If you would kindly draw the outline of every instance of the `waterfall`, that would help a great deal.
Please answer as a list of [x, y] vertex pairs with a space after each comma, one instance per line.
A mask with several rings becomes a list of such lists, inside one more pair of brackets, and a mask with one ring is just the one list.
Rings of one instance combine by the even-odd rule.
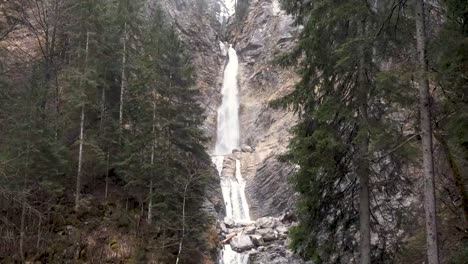
[[[221, 105], [218, 109], [217, 124], [217, 140], [215, 148], [215, 155], [212, 162], [216, 165], [220, 178], [223, 197], [226, 207], [226, 216], [237, 223], [244, 222], [250, 222], [249, 208], [245, 194], [245, 185], [246, 183], [242, 177], [240, 160], [236, 160], [234, 177], [222, 174], [224, 164], [225, 156], [230, 155], [233, 149], [239, 148], [240, 141], [239, 122], [239, 93], [237, 80], [238, 74], [238, 59], [236, 51], [230, 45], [227, 53], [229, 60], [224, 72], [224, 76], [222, 90], [222, 101]], [[231, 246], [227, 243], [222, 252], [222, 257], [221, 264], [247, 264], [248, 260], [248, 254], [238, 253], [232, 250]]]
[[221, 93], [223, 97], [221, 105], [218, 110], [217, 123], [217, 142], [215, 151], [216, 155], [223, 155], [230, 154], [232, 150], [239, 147], [239, 98], [237, 81], [238, 67], [238, 58], [235, 50], [230, 46], [228, 50], [229, 60], [224, 72], [224, 78]]

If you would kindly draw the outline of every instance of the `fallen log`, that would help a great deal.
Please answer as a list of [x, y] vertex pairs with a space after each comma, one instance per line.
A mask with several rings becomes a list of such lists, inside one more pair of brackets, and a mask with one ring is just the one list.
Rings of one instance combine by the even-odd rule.
[[230, 240], [238, 234], [235, 232], [228, 234], [225, 239], [221, 241], [222, 244], [226, 244]]

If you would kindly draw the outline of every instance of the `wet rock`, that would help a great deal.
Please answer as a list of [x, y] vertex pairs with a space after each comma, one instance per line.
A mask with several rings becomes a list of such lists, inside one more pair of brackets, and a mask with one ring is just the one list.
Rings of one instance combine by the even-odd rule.
[[245, 227], [243, 232], [248, 235], [251, 235], [255, 233], [256, 229], [255, 225], [252, 225]]
[[281, 234], [287, 234], [288, 232], [288, 228], [285, 226], [280, 226], [276, 227], [276, 230]]
[[233, 149], [232, 152], [233, 154], [241, 152], [241, 150], [239, 149]]
[[252, 241], [250, 237], [245, 235], [239, 235], [235, 237], [234, 237], [231, 239], [230, 244], [233, 250], [237, 252], [241, 252], [254, 248], [255, 246]]
[[256, 232], [256, 234], [260, 235], [263, 239], [265, 242], [270, 241], [276, 240], [278, 237], [276, 232], [271, 228], [267, 228], [263, 229], [258, 229]]
[[262, 217], [264, 218], [257, 219], [256, 222], [256, 226], [259, 228], [275, 228], [277, 224], [277, 220], [275, 218], [269, 217]]
[[255, 246], [259, 247], [263, 245], [264, 245], [265, 242], [262, 236], [260, 235], [252, 235], [250, 236], [251, 240]]
[[285, 224], [288, 223], [290, 223], [297, 222], [297, 218], [293, 212], [292, 212], [289, 211], [282, 215], [282, 216], [280, 221]]
[[242, 152], [252, 153], [254, 151], [252, 147], [247, 145], [243, 145], [241, 148]]
[[227, 233], [228, 231], [228, 230], [225, 223], [224, 222], [220, 222], [219, 226], [220, 230], [224, 233]]
[[235, 226], [235, 224], [234, 220], [228, 217], [225, 217], [224, 219], [224, 223], [226, 227], [231, 228]]

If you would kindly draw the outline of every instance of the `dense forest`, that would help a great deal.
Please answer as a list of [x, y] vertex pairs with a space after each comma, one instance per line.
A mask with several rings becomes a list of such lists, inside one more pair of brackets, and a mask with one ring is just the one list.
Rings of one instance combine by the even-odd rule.
[[[203, 119], [202, 109], [195, 102], [198, 92], [192, 88], [195, 79], [188, 50], [178, 37], [171, 23], [156, 4], [149, 9], [145, 1], [125, 0], [48, 0], [1, 1], [1, 16], [0, 138], [0, 262], [9, 263], [39, 260], [43, 263], [62, 263], [79, 259], [87, 263], [100, 263], [104, 257], [119, 259], [130, 248], [138, 248], [132, 256], [134, 263], [145, 263], [148, 258], [169, 262], [190, 257], [197, 263], [208, 242], [201, 235], [212, 220], [201, 208], [206, 186], [212, 173], [211, 162], [203, 146], [205, 139], [199, 127]], [[84, 247], [79, 241], [93, 239], [94, 248]], [[32, 43], [23, 42], [25, 36], [32, 36]]]
[[[275, 251], [280, 239], [276, 232], [268, 245], [255, 230], [276, 221], [226, 226], [222, 209], [211, 213], [206, 204], [210, 189], [222, 189], [209, 153], [213, 139], [206, 136], [206, 110], [217, 107], [202, 105], [209, 93], [197, 89], [208, 79], [217, 77], [197, 76], [198, 61], [211, 62], [200, 57], [214, 55], [205, 47], [193, 48], [205, 40], [200, 32], [184, 28], [183, 21], [175, 21], [162, 0], [0, 0], [0, 263], [225, 263], [217, 257], [229, 240], [253, 226], [252, 239], [262, 240], [263, 250]], [[468, 264], [468, 0], [264, 0], [272, 5], [279, 4], [282, 10], [271, 12], [289, 17], [298, 33], [286, 39], [295, 45], [287, 52], [271, 56], [267, 70], [280, 68], [295, 74], [297, 81], [291, 90], [266, 104], [272, 109], [294, 114], [298, 121], [288, 125], [291, 136], [285, 153], [276, 158], [295, 170], [287, 178], [295, 193], [295, 206], [282, 215], [292, 227], [284, 232], [290, 250], [305, 263], [395, 263]], [[251, 30], [251, 15], [260, 0], [233, 0], [235, 15], [218, 23], [215, 46], [237, 39]], [[232, 2], [219, 0], [174, 0], [179, 12], [192, 1], [198, 9], [199, 21], [208, 24], [208, 7]], [[264, 62], [252, 60], [242, 65], [248, 53], [263, 43], [237, 50], [242, 66]], [[240, 158], [229, 157], [234, 164], [233, 173], [240, 178]], [[255, 146], [239, 147], [238, 156], [255, 152]], [[193, 50], [207, 49], [195, 61]], [[258, 254], [260, 246], [256, 244], [249, 254]]]
[[301, 120], [294, 128], [290, 149], [283, 159], [301, 167], [291, 180], [300, 196], [298, 204], [300, 224], [292, 230], [292, 247], [302, 256], [320, 263], [351, 263], [358, 256], [361, 263], [466, 263], [468, 256], [466, 245], [468, 216], [468, 194], [466, 189], [468, 142], [468, 2], [464, 0], [430, 1], [419, 0], [405, 1], [362, 1], [348, 0], [284, 1], [283, 6], [303, 28], [295, 49], [277, 62], [285, 66], [295, 66], [301, 78], [294, 91], [273, 104], [294, 110]]

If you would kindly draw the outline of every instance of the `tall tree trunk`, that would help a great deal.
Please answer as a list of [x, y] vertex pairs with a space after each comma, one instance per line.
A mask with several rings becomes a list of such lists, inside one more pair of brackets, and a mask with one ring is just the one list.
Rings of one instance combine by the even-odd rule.
[[99, 131], [101, 135], [102, 137], [103, 135], [104, 123], [105, 119], [106, 109], [105, 104], [106, 98], [105, 89], [103, 86], [102, 90], [101, 101], [101, 106], [100, 123]]
[[20, 236], [19, 249], [21, 257], [22, 263], [25, 263], [24, 241], [25, 239], [25, 226], [26, 208], [25, 201], [23, 201], [22, 206], [21, 214], [20, 231]]
[[428, 71], [428, 67], [426, 51], [425, 19], [424, 8], [424, 0], [417, 0], [415, 3], [416, 19], [416, 34], [418, 58], [419, 62], [418, 77], [420, 96], [420, 105], [422, 148], [424, 179], [424, 203], [425, 207], [427, 240], [427, 258], [429, 264], [439, 264], [439, 256], [437, 232], [436, 209], [435, 198], [434, 175], [433, 150], [431, 116], [431, 98], [429, 90]]
[[150, 187], [149, 194], [148, 211], [148, 215], [147, 224], [151, 224], [152, 220], [152, 216], [153, 196], [153, 188], [154, 168], [155, 148], [156, 139], [155, 138], [156, 126], [155, 128], [156, 118], [156, 103], [155, 101], [156, 95], [154, 91], [153, 98], [154, 96], [153, 103], [153, 109], [152, 130], [152, 143], [151, 158], [150, 162], [151, 166], [151, 174]]
[[149, 195], [148, 210], [147, 221], [148, 225], [152, 223], [152, 216], [153, 198], [153, 180], [150, 181], [149, 191]]
[[80, 81], [81, 97], [81, 107], [80, 130], [80, 139], [79, 148], [78, 167], [76, 181], [75, 207], [75, 210], [78, 210], [80, 198], [81, 184], [82, 165], [83, 161], [83, 152], [84, 134], [84, 130], [85, 108], [85, 94], [82, 82], [87, 73], [88, 54], [89, 48], [89, 39], [90, 33], [87, 31], [86, 38], [85, 61], [83, 77], [82, 76]]
[[183, 196], [182, 215], [182, 235], [179, 243], [179, 247], [176, 263], [177, 264], [180, 262], [181, 254], [183, 246], [183, 242], [185, 235], [185, 228], [186, 208], [186, 204], [187, 190], [190, 183], [190, 179], [186, 184], [184, 190]]
[[123, 48], [122, 60], [121, 79], [120, 103], [119, 116], [119, 128], [120, 132], [119, 139], [119, 143], [121, 143], [123, 130], [123, 116], [124, 102], [124, 98], [126, 86], [126, 67], [127, 35], [127, 24], [125, 21], [124, 27]]
[[39, 251], [41, 240], [41, 231], [42, 219], [43, 218], [39, 217], [38, 230], [37, 235], [36, 246], [36, 250]]
[[[367, 121], [368, 117], [368, 87], [365, 72], [365, 54], [362, 42], [359, 47], [358, 83], [359, 87], [359, 98], [360, 102], [359, 109], [360, 114], [359, 119], [360, 134], [365, 136], [360, 139], [359, 148], [359, 152], [357, 172], [359, 177], [360, 203], [359, 209], [360, 221], [360, 264], [370, 264], [370, 216], [369, 193], [369, 159], [368, 154], [369, 142]], [[365, 20], [363, 20], [358, 22], [358, 34], [362, 39], [365, 35]]]
[[106, 166], [106, 170], [105, 187], [105, 200], [107, 201], [108, 196], [109, 180], [109, 168], [110, 158], [110, 154], [108, 150], [107, 155]]

